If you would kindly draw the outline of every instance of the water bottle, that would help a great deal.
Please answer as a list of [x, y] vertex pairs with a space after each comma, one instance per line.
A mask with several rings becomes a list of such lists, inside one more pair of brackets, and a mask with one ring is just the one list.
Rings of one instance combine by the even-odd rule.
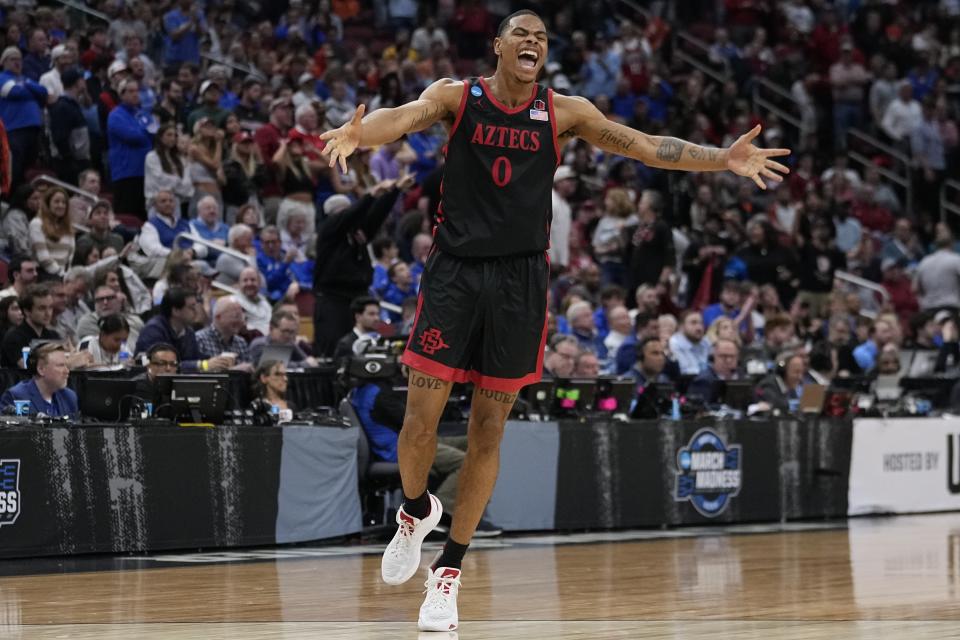
[[128, 349], [126, 342], [124, 341], [121, 345], [118, 356], [118, 360], [121, 366], [125, 367], [129, 366], [131, 355]]
[[671, 420], [678, 421], [681, 419], [680, 402], [678, 397], [675, 393], [671, 398]]
[[28, 365], [29, 357], [31, 350], [29, 346], [24, 346], [21, 352], [22, 356], [23, 368], [28, 370]]

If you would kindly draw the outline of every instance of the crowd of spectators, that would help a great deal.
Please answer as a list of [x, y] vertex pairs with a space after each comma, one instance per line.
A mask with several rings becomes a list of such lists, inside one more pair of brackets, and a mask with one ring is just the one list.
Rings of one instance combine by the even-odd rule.
[[[7, 288], [0, 291], [0, 365], [24, 366], [22, 348], [39, 339], [64, 341], [64, 360], [70, 368], [121, 364], [167, 344], [182, 371], [247, 370], [261, 388], [276, 396], [282, 369], [256, 367], [265, 343], [295, 344], [295, 363], [334, 355], [349, 334], [404, 335], [411, 325], [440, 195], [446, 133], [440, 125], [350, 157], [346, 174], [326, 167], [320, 134], [349, 120], [361, 102], [368, 112], [413, 100], [435, 78], [491, 75], [495, 64], [490, 44], [497, 21], [520, 6], [507, 0], [393, 0], [170, 1], [89, 0], [107, 21], [52, 2], [0, 1], [0, 119], [9, 160], [0, 225], [0, 254], [7, 264]], [[543, 81], [559, 92], [586, 96], [611, 119], [650, 133], [724, 147], [758, 123], [764, 126], [758, 145], [793, 148], [790, 177], [763, 190], [731, 173], [676, 174], [606, 154], [579, 139], [566, 145], [554, 181], [551, 245], [552, 284], [545, 370], [554, 376], [633, 375], [640, 382], [770, 373], [765, 393], [771, 404], [796, 395], [804, 380], [844, 372], [870, 375], [905, 344], [937, 349], [949, 336], [960, 301], [960, 263], [951, 222], [940, 220], [940, 187], [960, 170], [960, 3], [956, 0], [696, 0], [628, 3], [534, 1], [551, 34]], [[854, 127], [909, 156], [913, 198], [885, 178], [895, 159], [875, 152], [866, 166], [848, 161]], [[755, 109], [750, 94], [762, 77], [785, 88], [800, 126]], [[684, 63], [678, 31], [689, 31], [709, 44], [703, 62], [720, 71], [716, 79]], [[353, 310], [368, 296], [381, 303], [377, 321], [358, 324]], [[880, 284], [886, 296], [835, 278], [841, 270]], [[42, 175], [77, 186], [85, 195], [61, 188]]]

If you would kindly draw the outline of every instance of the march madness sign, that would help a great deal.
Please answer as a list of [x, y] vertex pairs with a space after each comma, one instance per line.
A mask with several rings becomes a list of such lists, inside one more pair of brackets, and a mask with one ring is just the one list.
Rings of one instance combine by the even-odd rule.
[[0, 464], [0, 527], [14, 524], [20, 513], [20, 496], [19, 485], [20, 459], [1, 459]]

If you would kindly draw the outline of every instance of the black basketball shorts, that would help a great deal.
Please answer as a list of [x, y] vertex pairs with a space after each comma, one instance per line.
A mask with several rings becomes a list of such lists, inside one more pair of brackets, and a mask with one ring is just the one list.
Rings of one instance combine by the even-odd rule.
[[422, 277], [416, 317], [401, 361], [408, 366], [433, 377], [452, 382], [471, 382], [483, 388], [511, 393], [540, 380], [546, 332], [546, 308], [549, 279], [549, 266], [546, 254], [491, 258], [461, 258], [435, 250], [426, 262]]

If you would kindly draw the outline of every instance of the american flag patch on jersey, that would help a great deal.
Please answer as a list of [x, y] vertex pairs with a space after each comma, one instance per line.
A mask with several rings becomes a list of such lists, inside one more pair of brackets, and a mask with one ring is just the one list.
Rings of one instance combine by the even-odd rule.
[[549, 121], [549, 115], [548, 111], [537, 109], [530, 109], [530, 117], [532, 120], [545, 121], [543, 122]]

